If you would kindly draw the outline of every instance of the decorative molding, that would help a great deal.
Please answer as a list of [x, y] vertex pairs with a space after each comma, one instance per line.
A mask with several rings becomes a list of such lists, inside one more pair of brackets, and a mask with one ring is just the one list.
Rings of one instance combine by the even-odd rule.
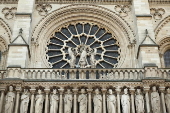
[[161, 32], [161, 30], [166, 24], [170, 22], [170, 16], [165, 17], [161, 22], [160, 20], [160, 22], [157, 26], [154, 31], [155, 31], [155, 37], [157, 40], [157, 36], [159, 32], [160, 30]]
[[128, 12], [132, 11], [131, 10], [130, 6], [128, 5], [116, 5], [115, 8], [116, 12], [118, 12], [120, 16], [124, 17], [128, 16]]
[[170, 2], [170, 0], [148, 0], [150, 4], [169, 4]]
[[156, 8], [158, 9], [154, 8], [151, 8], [150, 10], [151, 14], [155, 20], [159, 20], [162, 19], [162, 16], [165, 12], [166, 11], [162, 8]]
[[17, 4], [19, 0], [0, 0], [0, 4]]
[[69, 4], [78, 3], [82, 3], [97, 4], [103, 4], [107, 5], [114, 4], [131, 4], [132, 0], [47, 0], [49, 1], [45, 0], [36, 0], [36, 4], [46, 3], [49, 4], [49, 3], [52, 4], [57, 4], [55, 3], [62, 4]]
[[14, 7], [11, 8], [6, 7], [2, 9], [2, 13], [3, 13], [5, 18], [9, 20], [9, 19], [13, 19], [15, 15], [15, 13], [17, 9], [18, 8]]
[[38, 10], [39, 15], [44, 16], [48, 14], [48, 13], [52, 8], [53, 7], [49, 4], [38, 4], [36, 7], [37, 12]]

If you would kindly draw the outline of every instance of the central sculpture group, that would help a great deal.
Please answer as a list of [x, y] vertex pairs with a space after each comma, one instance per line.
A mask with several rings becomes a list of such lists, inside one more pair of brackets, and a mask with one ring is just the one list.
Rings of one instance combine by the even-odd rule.
[[[11, 85], [9, 88], [9, 91], [6, 96], [5, 109], [5, 113], [13, 113], [14, 103], [15, 97], [15, 93], [13, 92], [13, 88]], [[151, 101], [152, 109], [153, 113], [160, 113], [160, 98], [155, 86], [153, 86], [152, 89], [151, 97]], [[94, 91], [93, 101], [94, 109], [94, 113], [102, 113], [102, 101], [103, 103], [102, 96], [98, 88]], [[130, 113], [130, 97], [128, 93], [128, 89], [124, 87], [123, 92], [123, 93], [121, 97], [122, 113]], [[112, 89], [110, 89], [108, 90], [107, 101], [107, 112], [110, 113], [116, 113], [116, 97], [113, 93]], [[81, 89], [80, 94], [78, 97], [79, 107], [79, 113], [87, 113], [87, 95], [85, 89]], [[143, 113], [145, 112], [144, 107], [144, 98], [141, 92], [141, 89], [137, 89], [135, 98], [136, 110], [137, 113]], [[21, 97], [20, 112], [21, 113], [27, 113], [28, 109], [29, 102], [30, 98], [30, 94], [27, 89], [24, 89], [24, 91]], [[41, 89], [40, 90], [39, 88], [38, 93], [35, 98], [35, 113], [42, 113], [43, 111], [43, 105], [45, 97], [44, 96]], [[64, 96], [64, 113], [71, 113], [72, 109], [72, 99], [73, 101], [72, 93], [70, 89], [67, 89], [67, 91]], [[57, 90], [53, 88], [53, 92], [50, 96], [50, 113], [57, 113], [58, 109], [58, 106], [59, 98], [57, 94]], [[168, 113], [170, 113], [170, 103], [169, 105], [170, 99], [170, 90], [168, 87], [167, 92], [167, 93], [165, 96], [165, 100], [167, 107]]]

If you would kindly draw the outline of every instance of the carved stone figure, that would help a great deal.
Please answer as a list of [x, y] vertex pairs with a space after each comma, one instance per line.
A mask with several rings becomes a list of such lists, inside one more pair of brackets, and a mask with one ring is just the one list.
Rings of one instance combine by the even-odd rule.
[[79, 112], [80, 113], [87, 113], [87, 95], [85, 93], [85, 89], [81, 89], [81, 93], [78, 98], [78, 102], [80, 103], [79, 107], [80, 105]]
[[95, 92], [95, 94], [93, 98], [94, 106], [94, 113], [102, 113], [102, 97], [99, 93], [99, 89], [96, 89]]
[[109, 95], [107, 97], [107, 105], [108, 113], [116, 113], [116, 99], [115, 95], [113, 95], [112, 89], [109, 89]]
[[73, 101], [72, 96], [70, 89], [67, 89], [67, 94], [65, 94], [64, 101], [64, 113], [71, 113], [72, 105], [72, 99]]
[[36, 95], [35, 102], [36, 100], [35, 107], [35, 113], [42, 113], [43, 105], [44, 100], [44, 96], [41, 91], [41, 89], [38, 90], [38, 95]]
[[144, 99], [142, 94], [141, 93], [141, 89], [137, 89], [137, 94], [135, 98], [136, 109], [137, 113], [144, 113]]
[[95, 56], [97, 52], [97, 49], [95, 48], [93, 49], [92, 50], [90, 57], [91, 68], [95, 68], [97, 66], [95, 65], [96, 61]]
[[165, 101], [167, 109], [167, 112], [170, 113], [170, 88], [167, 89], [167, 94], [165, 96]]
[[13, 113], [14, 106], [15, 98], [15, 93], [13, 92], [13, 88], [11, 85], [9, 88], [9, 91], [6, 96], [5, 110], [5, 113]]
[[124, 93], [121, 98], [122, 110], [123, 113], [130, 113], [130, 98], [128, 93], [128, 89], [126, 87], [124, 90]]
[[76, 56], [75, 49], [70, 47], [69, 49], [68, 47], [68, 53], [70, 57], [69, 63], [70, 67], [70, 68], [74, 68], [76, 64], [75, 65], [76, 61]]
[[57, 94], [56, 93], [56, 89], [53, 89], [53, 93], [50, 98], [50, 113], [56, 113], [58, 110], [58, 103], [59, 99]]
[[151, 98], [152, 112], [155, 113], [161, 113], [160, 110], [160, 100], [159, 93], [157, 91], [155, 86], [153, 86], [152, 89]]
[[24, 92], [21, 97], [20, 111], [20, 113], [27, 113], [28, 109], [28, 106], [30, 98], [30, 92], [29, 94], [27, 89], [24, 89]]
[[79, 62], [80, 68], [85, 68], [87, 64], [87, 51], [86, 50], [87, 48], [83, 43], [82, 46], [80, 49], [80, 51], [81, 53]]

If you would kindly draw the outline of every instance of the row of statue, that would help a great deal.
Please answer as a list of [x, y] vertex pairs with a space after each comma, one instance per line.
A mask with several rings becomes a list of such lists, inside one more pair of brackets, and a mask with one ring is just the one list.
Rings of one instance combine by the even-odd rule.
[[[15, 100], [15, 93], [13, 92], [13, 88], [11, 85], [9, 88], [9, 91], [6, 96], [5, 109], [5, 113], [13, 113], [13, 111]], [[152, 112], [155, 113], [161, 113], [160, 108], [160, 98], [155, 86], [153, 88], [152, 86], [151, 100]], [[144, 104], [144, 98], [142, 94], [141, 89], [137, 89], [135, 99], [136, 113], [145, 113]], [[109, 94], [107, 96], [107, 109], [108, 113], [116, 113], [116, 101], [117, 101], [116, 97], [113, 93], [112, 89], [110, 89], [108, 90]], [[78, 97], [79, 107], [79, 113], [87, 113], [87, 101], [88, 103], [87, 95], [85, 89], [81, 89], [81, 93]], [[123, 90], [124, 92], [121, 97], [122, 113], [130, 113], [130, 97], [128, 93], [128, 89], [126, 88]], [[102, 96], [100, 93], [99, 89], [95, 89], [94, 98], [93, 96], [94, 113], [102, 113]], [[30, 94], [27, 89], [24, 89], [24, 93], [21, 95], [20, 112], [21, 113], [27, 113], [28, 109], [28, 105], [30, 101]], [[42, 113], [43, 111], [43, 105], [45, 98], [43, 94], [41, 88], [40, 90], [39, 88], [38, 93], [35, 98], [35, 113]], [[72, 103], [73, 97], [70, 89], [67, 89], [67, 91], [64, 96], [64, 113], [71, 113], [72, 109]], [[58, 109], [59, 98], [57, 94], [57, 90], [53, 88], [53, 92], [50, 97], [50, 113], [57, 113]], [[168, 87], [167, 92], [167, 93], [165, 96], [165, 101], [167, 108], [168, 113], [170, 113], [170, 90]]]

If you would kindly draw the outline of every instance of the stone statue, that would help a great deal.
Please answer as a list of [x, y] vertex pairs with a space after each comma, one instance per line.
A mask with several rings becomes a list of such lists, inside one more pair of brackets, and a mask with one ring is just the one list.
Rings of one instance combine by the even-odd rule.
[[24, 92], [21, 97], [20, 111], [20, 113], [27, 113], [28, 109], [28, 106], [30, 98], [30, 93], [28, 93], [28, 89], [24, 89]]
[[42, 113], [43, 108], [44, 96], [42, 93], [41, 89], [38, 90], [38, 95], [36, 95], [35, 102], [36, 100], [35, 105], [35, 113]]
[[9, 86], [9, 91], [6, 96], [5, 110], [5, 113], [13, 113], [14, 104], [15, 100], [15, 93], [13, 91], [13, 87], [11, 86]]
[[76, 61], [76, 56], [75, 49], [70, 47], [69, 49], [68, 47], [68, 53], [70, 57], [69, 64], [70, 64], [70, 68], [74, 68], [76, 64], [75, 65]]
[[81, 53], [79, 62], [80, 68], [85, 68], [87, 64], [87, 51], [86, 50], [87, 48], [83, 43], [82, 46], [80, 49], [80, 51]]
[[72, 105], [72, 99], [73, 101], [72, 96], [70, 89], [67, 89], [67, 94], [65, 94], [64, 101], [64, 113], [71, 113]]
[[130, 113], [130, 98], [128, 93], [128, 89], [126, 87], [124, 90], [124, 93], [121, 98], [122, 109], [123, 113]]
[[116, 99], [115, 95], [113, 95], [112, 89], [109, 89], [109, 95], [107, 97], [107, 105], [108, 113], [116, 113]]
[[79, 109], [79, 113], [87, 113], [87, 95], [85, 93], [85, 89], [81, 89], [81, 95], [79, 95], [78, 100], [78, 101], [80, 104], [79, 103], [80, 108]]
[[167, 112], [170, 113], [170, 88], [167, 89], [167, 94], [165, 96], [165, 101], [167, 109]]
[[142, 94], [141, 93], [141, 89], [137, 89], [137, 94], [135, 98], [136, 110], [137, 113], [144, 113], [144, 99]]
[[94, 113], [102, 113], [102, 97], [99, 93], [99, 89], [96, 89], [95, 92], [95, 94], [93, 98], [94, 106]]
[[97, 49], [95, 48], [93, 49], [92, 50], [90, 57], [91, 68], [95, 68], [97, 66], [95, 65], [96, 61], [95, 56], [97, 52]]
[[57, 113], [58, 109], [58, 103], [59, 99], [57, 94], [55, 93], [57, 92], [56, 89], [53, 89], [53, 93], [50, 98], [50, 113]]
[[151, 98], [152, 112], [155, 113], [161, 113], [160, 110], [160, 100], [159, 93], [157, 91], [155, 86], [153, 86], [152, 89]]

